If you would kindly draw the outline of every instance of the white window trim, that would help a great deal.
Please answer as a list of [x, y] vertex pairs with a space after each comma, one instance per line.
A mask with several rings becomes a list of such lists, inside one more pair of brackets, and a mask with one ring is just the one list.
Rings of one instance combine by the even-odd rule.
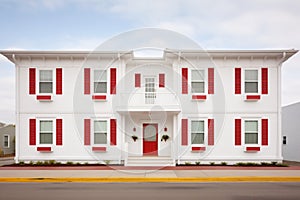
[[[208, 68], [201, 68], [197, 69], [193, 68], [193, 69], [188, 70], [188, 77], [191, 77], [187, 79], [189, 80], [188, 81], [190, 86], [190, 90], [191, 94], [196, 95], [207, 95], [208, 93]], [[203, 70], [205, 75], [204, 80], [204, 93], [196, 93], [192, 91], [192, 71], [201, 71], [199, 70]]]
[[[97, 95], [105, 95], [109, 94], [110, 86], [110, 78], [109, 74], [110, 72], [110, 68], [104, 69], [99, 68], [95, 68], [90, 71], [92, 71], [91, 75], [92, 87], [92, 94]], [[99, 70], [106, 71], [106, 93], [96, 93], [95, 90], [94, 85], [95, 81], [94, 76], [95, 71], [96, 71]]]
[[[36, 140], [39, 147], [51, 147], [55, 146], [56, 142], [56, 121], [55, 119], [57, 118], [37, 118], [36, 135]], [[53, 144], [40, 144], [40, 121], [52, 121], [53, 126], [52, 143]]]
[[[3, 148], [10, 148], [10, 136], [6, 134], [4, 135], [3, 136]], [[8, 146], [5, 146], [5, 137], [8, 137]]]
[[[188, 143], [193, 147], [203, 147], [207, 146], [208, 142], [208, 129], [207, 125], [208, 121], [208, 118], [189, 118], [188, 121]], [[191, 131], [192, 127], [192, 121], [204, 121], [204, 144], [192, 144], [192, 129]]]
[[[106, 118], [94, 118], [93, 120], [92, 118], [91, 133], [91, 142], [92, 146], [97, 147], [108, 147], [110, 144], [110, 119]], [[94, 122], [97, 121], [106, 121], [107, 131], [107, 140], [106, 144], [95, 144], [94, 139], [94, 132], [95, 134], [94, 127]]]
[[[261, 137], [262, 139], [261, 130], [261, 118], [256, 118], [252, 117], [254, 118], [242, 118], [242, 125], [241, 129], [242, 133], [242, 142], [243, 146], [248, 147], [261, 147]], [[245, 141], [245, 121], [249, 121], [248, 120], [252, 121], [255, 120], [258, 122], [258, 144], [246, 144]]]
[[[40, 95], [53, 95], [55, 93], [56, 87], [56, 69], [50, 68], [40, 68], [42, 69], [38, 69], [36, 75], [37, 80], [36, 81], [37, 94]], [[40, 83], [39, 85], [40, 81], [40, 71], [43, 70], [51, 70], [52, 72], [52, 93], [40, 93], [40, 85], [39, 87]]]
[[[241, 76], [241, 80], [242, 80], [241, 86], [242, 94], [247, 95], [260, 95], [261, 93], [261, 68], [257, 67], [255, 68], [243, 68]], [[257, 70], [258, 72], [258, 92], [256, 93], [246, 93], [245, 90], [245, 76], [246, 70]]]

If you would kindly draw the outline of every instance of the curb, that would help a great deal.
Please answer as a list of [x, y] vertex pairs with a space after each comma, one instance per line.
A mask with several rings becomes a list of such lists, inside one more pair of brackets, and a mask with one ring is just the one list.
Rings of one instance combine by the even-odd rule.
[[300, 177], [256, 177], [245, 176], [241, 177], [209, 177], [201, 178], [203, 177], [197, 178], [193, 177], [175, 178], [167, 178], [151, 177], [147, 178], [141, 177], [104, 177], [86, 178], [84, 177], [80, 178], [60, 177], [48, 178], [50, 177], [40, 178], [24, 178], [10, 177], [6, 178], [0, 177], [0, 182], [96, 182], [103, 183], [116, 182], [114, 183], [123, 182], [146, 182], [150, 183], [157, 182], [169, 182], [173, 183], [180, 182], [300, 182]]

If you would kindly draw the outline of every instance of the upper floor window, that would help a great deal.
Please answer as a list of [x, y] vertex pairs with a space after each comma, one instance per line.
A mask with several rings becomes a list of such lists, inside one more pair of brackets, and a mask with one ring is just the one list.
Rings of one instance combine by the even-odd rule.
[[94, 144], [107, 144], [107, 121], [105, 120], [95, 120], [94, 123]]
[[258, 93], [258, 70], [245, 70], [245, 93]]
[[204, 144], [204, 132], [205, 134], [204, 125], [204, 120], [194, 120], [192, 121], [191, 122], [191, 143], [194, 144]]
[[4, 135], [4, 148], [9, 148], [9, 135]]
[[191, 81], [192, 93], [205, 93], [205, 70], [192, 70], [191, 73]]
[[94, 70], [94, 93], [107, 93], [107, 71], [105, 70]]
[[51, 120], [40, 120], [40, 125], [39, 130], [40, 130], [39, 134], [39, 138], [40, 144], [53, 144], [53, 121]]
[[53, 91], [53, 71], [51, 70], [39, 70], [39, 93], [52, 93]]
[[258, 120], [245, 120], [245, 144], [258, 144]]

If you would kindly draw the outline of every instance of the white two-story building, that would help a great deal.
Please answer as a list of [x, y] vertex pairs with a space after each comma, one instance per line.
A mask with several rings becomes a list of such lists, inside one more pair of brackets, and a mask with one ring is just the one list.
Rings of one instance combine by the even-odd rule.
[[134, 51], [127, 52], [123, 51], [94, 51], [4, 51], [0, 52], [16, 65], [16, 161], [37, 161], [48, 160], [97, 163], [123, 164], [129, 166], [160, 166], [180, 164], [187, 162], [215, 163], [226, 162], [230, 164], [238, 162], [261, 162], [282, 161], [281, 104], [281, 71], [282, 63], [295, 54], [297, 50], [184, 50], [164, 49], [162, 57], [136, 57]]

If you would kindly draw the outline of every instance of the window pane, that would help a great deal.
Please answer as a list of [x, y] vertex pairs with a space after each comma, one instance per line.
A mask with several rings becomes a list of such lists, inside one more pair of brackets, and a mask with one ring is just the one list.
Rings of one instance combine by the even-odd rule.
[[204, 82], [193, 82], [191, 83], [192, 85], [192, 93], [204, 93], [205, 91], [205, 86]]
[[105, 82], [94, 82], [94, 93], [107, 93], [107, 83]]
[[145, 127], [144, 132], [144, 140], [147, 141], [156, 141], [156, 127], [153, 125], [149, 125]]
[[52, 82], [40, 82], [39, 85], [39, 93], [52, 93]]
[[193, 144], [204, 144], [204, 133], [192, 133], [192, 139], [191, 137], [192, 143]]
[[94, 82], [106, 82], [107, 80], [106, 70], [94, 70]]
[[45, 119], [44, 121], [40, 121], [40, 132], [53, 132], [53, 122], [49, 120], [46, 121]]
[[4, 136], [4, 147], [8, 147], [9, 145], [8, 146], [9, 142], [9, 138], [6, 134], [6, 136]]
[[245, 78], [246, 82], [247, 80], [256, 81], [258, 80], [258, 70], [245, 70]]
[[106, 121], [94, 121], [94, 132], [107, 132], [107, 125]]
[[107, 133], [94, 133], [94, 144], [107, 144]]
[[52, 144], [53, 140], [52, 133], [40, 133], [40, 144]]
[[258, 93], [258, 83], [256, 82], [246, 82], [245, 85], [245, 93]]
[[245, 123], [245, 132], [258, 132], [258, 121], [254, 120], [246, 120]]
[[204, 76], [205, 78], [205, 74], [204, 70], [192, 70], [192, 81], [203, 81], [205, 80]]
[[258, 144], [258, 133], [245, 133], [245, 144]]
[[52, 76], [53, 78], [52, 74], [52, 70], [40, 70], [39, 73], [40, 81], [51, 81], [52, 83]]
[[194, 133], [195, 132], [204, 132], [204, 121], [192, 121], [191, 131]]

